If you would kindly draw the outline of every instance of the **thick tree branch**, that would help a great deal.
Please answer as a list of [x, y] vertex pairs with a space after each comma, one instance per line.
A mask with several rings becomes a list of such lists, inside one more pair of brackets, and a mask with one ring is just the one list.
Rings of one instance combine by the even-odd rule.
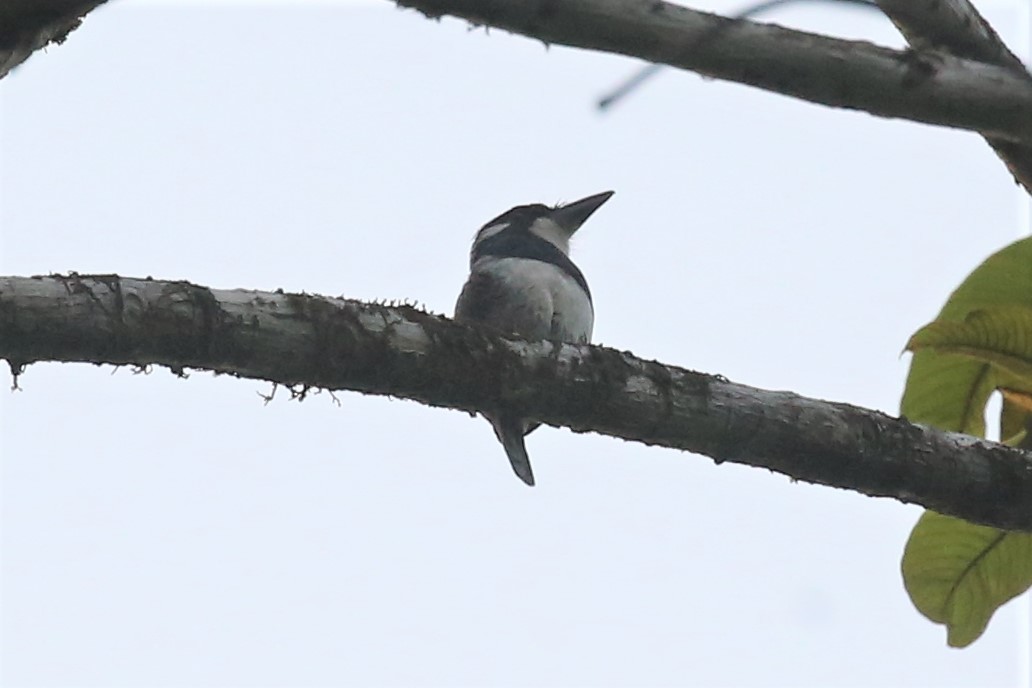
[[415, 8], [432, 17], [451, 15], [552, 43], [618, 53], [750, 85], [826, 105], [866, 111], [875, 114], [976, 131], [1005, 140], [1032, 143], [1032, 84], [1013, 70], [939, 53], [900, 52], [858, 41], [848, 41], [742, 20], [733, 20], [655, 0], [539, 0], [518, 3], [507, 0], [394, 0], [399, 5]]
[[910, 424], [874, 411], [731, 383], [722, 378], [635, 358], [632, 354], [602, 347], [502, 339], [409, 307], [394, 307], [301, 294], [214, 290], [187, 283], [123, 278], [113, 275], [28, 277], [0, 277], [0, 354], [17, 371], [35, 361], [73, 361], [199, 369], [291, 385], [391, 395], [470, 412], [505, 405], [548, 424], [700, 453], [716, 459], [767, 468], [798, 479], [921, 504], [937, 511], [1000, 528], [1032, 530], [1032, 461], [1026, 453], [984, 440]]
[[900, 30], [909, 43], [917, 50], [937, 49], [965, 58], [1012, 68], [1022, 73], [1026, 70], [1018, 57], [1004, 44], [995, 31], [973, 6], [966, 0], [875, 0], [879, 7]]
[[[1007, 47], [988, 23], [967, 0], [877, 0], [878, 5], [900, 30], [912, 47], [921, 50], [933, 49], [945, 51], [958, 57], [980, 61], [1010, 69], [1016, 74], [1032, 82], [1032, 78], [1018, 57]], [[1032, 145], [1017, 143], [986, 135], [986, 140], [1005, 164], [1018, 183], [1032, 194]]]
[[[414, 7], [431, 16], [450, 14], [555, 43], [619, 53], [752, 85], [826, 105], [864, 110], [874, 114], [983, 132], [1017, 178], [1028, 189], [1032, 175], [1032, 84], [1013, 56], [982, 19], [961, 0], [878, 0], [914, 43], [947, 48], [961, 59], [930, 53], [918, 55], [889, 50], [863, 42], [846, 41], [745, 21], [736, 21], [655, 0], [543, 0], [515, 3], [504, 0], [396, 0], [399, 5]], [[52, 42], [61, 42], [86, 14], [105, 0], [11, 0], [0, 5], [0, 79], [35, 50]], [[935, 16], [934, 28], [922, 23]]]
[[24, 61], [35, 51], [52, 43], [62, 43], [70, 32], [79, 26], [83, 17], [107, 0], [3, 0], [0, 4], [0, 78], [6, 76], [9, 71]]

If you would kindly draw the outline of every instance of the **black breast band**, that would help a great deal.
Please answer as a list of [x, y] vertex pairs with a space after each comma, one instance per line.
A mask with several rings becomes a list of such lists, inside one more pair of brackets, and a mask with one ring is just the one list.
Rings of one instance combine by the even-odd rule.
[[567, 255], [550, 242], [520, 227], [511, 226], [483, 240], [475, 245], [473, 259], [485, 256], [493, 256], [501, 258], [509, 257], [536, 260], [554, 265], [571, 277], [584, 291], [591, 302], [591, 296], [589, 287], [583, 274]]

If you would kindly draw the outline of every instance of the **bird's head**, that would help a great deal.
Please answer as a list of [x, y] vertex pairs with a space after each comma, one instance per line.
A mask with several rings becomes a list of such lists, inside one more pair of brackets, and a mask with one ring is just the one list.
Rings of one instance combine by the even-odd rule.
[[549, 242], [565, 254], [569, 254], [569, 239], [597, 209], [613, 195], [614, 191], [606, 191], [571, 203], [552, 207], [541, 204], [535, 204], [516, 206], [488, 222], [478, 232], [473, 245], [472, 254], [476, 256], [478, 247], [487, 241], [504, 233], [508, 235], [529, 233]]

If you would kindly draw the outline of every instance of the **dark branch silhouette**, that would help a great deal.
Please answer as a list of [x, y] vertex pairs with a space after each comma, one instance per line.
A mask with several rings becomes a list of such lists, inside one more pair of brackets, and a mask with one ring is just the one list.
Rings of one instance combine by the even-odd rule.
[[17, 374], [36, 361], [72, 361], [140, 366], [164, 365], [178, 373], [194, 369], [275, 382], [302, 394], [310, 389], [349, 390], [411, 399], [428, 405], [474, 412], [503, 406], [530, 420], [703, 454], [714, 459], [767, 468], [797, 479], [917, 503], [939, 512], [1003, 529], [1032, 531], [1032, 460], [1024, 451], [969, 436], [924, 427], [871, 410], [733, 383], [724, 378], [638, 358], [629, 353], [599, 346], [524, 341], [500, 337], [409, 307], [394, 307], [312, 295], [212, 289], [188, 283], [124, 278], [114, 275], [0, 278], [0, 354]]
[[[641, 68], [633, 75], [600, 99], [597, 105], [599, 110], [604, 112], [624, 98], [630, 95], [665, 67], [660, 64], [650, 64]], [[787, 5], [808, 2], [834, 3], [859, 6], [873, 9], [880, 12], [878, 5], [872, 0], [770, 0], [754, 4], [736, 14], [729, 15], [730, 19], [737, 21], [744, 20]], [[700, 38], [699, 43], [717, 39], [722, 32], [727, 29], [725, 25], [713, 29], [711, 33]]]

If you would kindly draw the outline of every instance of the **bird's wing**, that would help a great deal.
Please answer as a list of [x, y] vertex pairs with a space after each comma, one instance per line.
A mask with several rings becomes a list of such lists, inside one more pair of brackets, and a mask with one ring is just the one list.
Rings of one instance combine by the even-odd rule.
[[552, 324], [552, 303], [546, 292], [535, 285], [523, 291], [519, 298], [514, 297], [513, 287], [505, 283], [503, 279], [489, 271], [474, 271], [464, 286], [456, 304], [455, 319], [460, 322], [479, 323], [505, 334], [514, 334], [530, 340], [549, 338]]

